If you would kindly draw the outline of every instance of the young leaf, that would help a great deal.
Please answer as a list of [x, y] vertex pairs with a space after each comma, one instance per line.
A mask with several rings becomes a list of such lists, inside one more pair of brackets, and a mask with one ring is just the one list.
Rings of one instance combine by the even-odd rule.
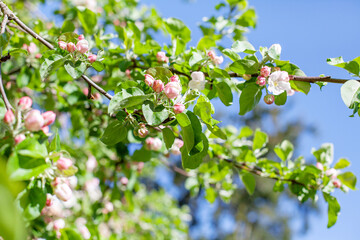
[[355, 175], [351, 172], [346, 172], [337, 176], [338, 179], [346, 186], [353, 190], [356, 190], [356, 184], [357, 180]]
[[242, 182], [243, 182], [248, 193], [251, 195], [254, 193], [256, 184], [255, 177], [250, 173], [244, 173], [240, 175]]
[[252, 84], [247, 86], [246, 86], [241, 93], [239, 101], [240, 103], [240, 110], [239, 115], [243, 115], [246, 113], [250, 111], [257, 105], [261, 98], [262, 92], [260, 89], [258, 85]]
[[111, 122], [107, 128], [106, 127], [105, 131], [100, 140], [105, 144], [110, 146], [114, 145], [119, 142], [123, 141], [127, 136], [127, 129], [124, 125], [124, 124], [119, 121], [115, 120], [116, 121]]
[[167, 149], [170, 149], [172, 146], [174, 142], [175, 138], [173, 131], [169, 128], [165, 127], [166, 128], [162, 129], [163, 138]]
[[142, 109], [144, 116], [146, 120], [149, 125], [153, 126], [161, 124], [164, 120], [168, 118], [170, 112], [163, 106], [161, 105], [155, 107], [153, 103], [149, 101], [147, 101], [142, 105]]
[[232, 105], [233, 101], [233, 95], [230, 86], [225, 82], [220, 82], [215, 85], [220, 99], [226, 107]]
[[340, 211], [340, 206], [336, 198], [332, 196], [329, 194], [323, 192], [323, 195], [325, 200], [328, 204], [328, 223], [327, 227], [329, 228], [333, 226], [336, 223], [338, 215], [339, 215]]
[[268, 137], [266, 133], [262, 132], [261, 132], [258, 128], [255, 132], [253, 143], [253, 150], [259, 149], [265, 146], [268, 141]]

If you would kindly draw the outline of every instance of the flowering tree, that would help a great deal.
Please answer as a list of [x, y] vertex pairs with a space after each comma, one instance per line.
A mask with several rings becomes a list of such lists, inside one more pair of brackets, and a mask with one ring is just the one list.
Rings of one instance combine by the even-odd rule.
[[[285, 105], [288, 97], [297, 94], [308, 94], [313, 83], [323, 87], [327, 82], [342, 83], [341, 95], [347, 107], [360, 115], [359, 81], [335, 79], [328, 76], [308, 77], [295, 64], [280, 59], [281, 48], [279, 44], [256, 49], [245, 39], [244, 32], [256, 26], [256, 13], [245, 0], [227, 0], [216, 5], [216, 9], [229, 11], [228, 17], [210, 17], [200, 26], [203, 34], [196, 46], [189, 46], [191, 31], [181, 20], [173, 18], [162, 19], [154, 9], [138, 8], [137, 1], [124, 0], [120, 1], [63, 0], [54, 14], [63, 20], [59, 27], [39, 16], [33, 16], [37, 2], [0, 1], [1, 16], [0, 55], [0, 89], [2, 97], [0, 101], [0, 196], [0, 236], [4, 239], [41, 239], [134, 239], [145, 238], [184, 239], [188, 233], [189, 210], [187, 205], [181, 207], [162, 190], [155, 190], [142, 182], [144, 178], [153, 179], [157, 165], [165, 165], [171, 170], [186, 177], [185, 186], [194, 197], [203, 188], [207, 200], [212, 203], [217, 197], [229, 202], [235, 189], [244, 187], [251, 196], [256, 190], [256, 176], [273, 182], [273, 191], [281, 192], [287, 189], [301, 202], [315, 202], [321, 194], [328, 204], [328, 228], [336, 223], [341, 207], [332, 193], [337, 190], [355, 190], [356, 178], [353, 173], [343, 170], [351, 164], [347, 159], [340, 159], [334, 164], [332, 144], [325, 144], [312, 152], [316, 163], [312, 164], [301, 157], [294, 156], [294, 145], [285, 138], [272, 149], [267, 149], [268, 135], [259, 129], [224, 127], [213, 117], [215, 110], [211, 100], [219, 98], [225, 107], [230, 107], [235, 99], [240, 103], [239, 118], [252, 110], [262, 100], [267, 104]], [[345, 63], [342, 58], [328, 59], [329, 64], [342, 68], [360, 78], [359, 58]], [[171, 43], [161, 46], [154, 38], [154, 32], [171, 37]], [[173, 165], [168, 157], [181, 156], [182, 167]], [[223, 47], [222, 39], [229, 36], [233, 42], [231, 47]], [[275, 152], [276, 157], [268, 159], [267, 151]]]

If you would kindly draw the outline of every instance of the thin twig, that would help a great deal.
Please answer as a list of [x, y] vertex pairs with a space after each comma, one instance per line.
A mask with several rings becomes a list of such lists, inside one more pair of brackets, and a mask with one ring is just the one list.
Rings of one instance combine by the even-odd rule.
[[1, 27], [0, 34], [3, 34], [5, 32], [7, 23], [8, 23], [8, 16], [6, 15], [4, 15], [3, 20], [1, 24]]
[[162, 160], [160, 160], [163, 164], [171, 170], [180, 174], [186, 177], [190, 177], [193, 176], [189, 174], [189, 173], [182, 169], [177, 167], [178, 166], [175, 166], [166, 161]]
[[1, 61], [0, 64], [0, 92], [4, 100], [5, 105], [7, 110], [13, 109], [13, 108], [10, 103], [6, 95], [3, 85], [2, 77], [1, 68]]

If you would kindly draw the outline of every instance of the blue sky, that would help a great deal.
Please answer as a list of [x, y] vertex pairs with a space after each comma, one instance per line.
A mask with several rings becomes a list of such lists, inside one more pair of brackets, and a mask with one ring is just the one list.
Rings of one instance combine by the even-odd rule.
[[[360, 20], [360, 2], [355, 0], [321, 0], [315, 1], [305, 0], [301, 1], [287, 0], [260, 0], [250, 1], [250, 5], [255, 7], [258, 14], [258, 26], [247, 35], [249, 40], [256, 48], [260, 46], [269, 46], [276, 42], [282, 45], [282, 59], [289, 60], [297, 65], [309, 76], [316, 76], [322, 74], [330, 75], [337, 78], [350, 78], [346, 71], [326, 64], [326, 58], [343, 56], [346, 61], [360, 56], [360, 32], [357, 27]], [[300, 145], [296, 146], [305, 157], [310, 157], [311, 147], [318, 147], [325, 142], [332, 142], [335, 146], [335, 159], [342, 157], [348, 158], [352, 163], [350, 170], [360, 177], [360, 164], [358, 151], [360, 131], [360, 117], [350, 118], [351, 110], [347, 109], [341, 100], [339, 84], [330, 84], [320, 91], [318, 86], [314, 85], [308, 96], [299, 93], [292, 97], [284, 108], [287, 113], [284, 119], [301, 119], [306, 123], [314, 125], [317, 129], [318, 134], [314, 136], [305, 135], [301, 137]], [[330, 229], [326, 229], [327, 219], [326, 207], [320, 199], [321, 215], [311, 217], [310, 228], [306, 235], [293, 237], [297, 240], [342, 239], [352, 240], [359, 239], [360, 231], [357, 220], [360, 215], [360, 208], [358, 204], [360, 200], [360, 192], [356, 191], [345, 194], [339, 191], [336, 195], [342, 207], [341, 214], [336, 225]], [[193, 39], [199, 39], [201, 33], [197, 27], [203, 16], [210, 16], [214, 11], [213, 7], [219, 1], [199, 0], [190, 3], [180, 0], [140, 0], [143, 4], [156, 6], [163, 17], [174, 17], [182, 19], [191, 29]], [[291, 215], [291, 210], [283, 209], [284, 212], [288, 211]], [[197, 41], [193, 41], [191, 45], [195, 45]]]

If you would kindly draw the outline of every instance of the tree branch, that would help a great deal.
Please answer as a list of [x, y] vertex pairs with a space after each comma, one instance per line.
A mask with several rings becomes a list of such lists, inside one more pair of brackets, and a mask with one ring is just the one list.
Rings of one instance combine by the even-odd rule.
[[171, 164], [170, 163], [163, 160], [160, 160], [163, 164], [171, 170], [180, 174], [186, 177], [190, 177], [193, 175], [191, 175], [187, 172], [186, 171]]
[[[7, 110], [13, 109], [6, 95], [5, 90], [3, 84], [1, 68], [1, 65], [2, 61], [6, 61], [9, 57], [9, 55], [5, 57], [0, 59], [0, 92], [4, 100], [5, 105]], [[8, 15], [4, 14], [3, 21], [2, 21], [0, 30], [0, 34], [2, 34], [5, 32], [6, 26], [8, 22]], [[1, 57], [1, 53], [0, 51], [0, 55]]]

